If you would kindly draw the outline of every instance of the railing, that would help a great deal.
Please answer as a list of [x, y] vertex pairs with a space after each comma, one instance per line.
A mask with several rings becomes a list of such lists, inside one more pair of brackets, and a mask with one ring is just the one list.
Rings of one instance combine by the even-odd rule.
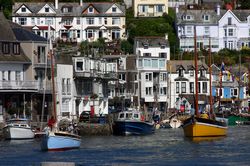
[[78, 72], [80, 71], [74, 71], [74, 76], [79, 77], [92, 77], [96, 78], [111, 79], [117, 79], [117, 73], [115, 72], [109, 72], [105, 73], [94, 70], [89, 70], [91, 71], [84, 71]]
[[39, 86], [38, 81], [0, 81], [0, 90], [6, 89], [10, 90], [11, 89], [15, 90], [18, 89], [31, 89], [38, 90], [38, 84]]
[[106, 79], [117, 79], [117, 73], [115, 72], [110, 72], [108, 73], [104, 73], [103, 78]]
[[[3, 90], [31, 90], [36, 91], [43, 90], [45, 86], [44, 84], [38, 81], [0, 81], [0, 91]], [[51, 85], [46, 85], [46, 90], [51, 90]]]
[[37, 68], [50, 68], [51, 65], [49, 61], [46, 66], [46, 63], [34, 63], [34, 67]]

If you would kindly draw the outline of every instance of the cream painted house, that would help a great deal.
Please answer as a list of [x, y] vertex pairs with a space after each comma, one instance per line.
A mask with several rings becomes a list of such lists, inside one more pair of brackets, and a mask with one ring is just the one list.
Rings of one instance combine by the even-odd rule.
[[168, 13], [168, 0], [135, 0], [133, 1], [134, 17], [157, 17], [161, 16], [165, 13]]

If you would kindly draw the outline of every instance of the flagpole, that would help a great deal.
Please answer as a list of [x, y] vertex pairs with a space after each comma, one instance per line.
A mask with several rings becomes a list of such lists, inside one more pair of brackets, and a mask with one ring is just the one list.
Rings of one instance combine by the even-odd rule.
[[221, 103], [222, 88], [222, 81], [224, 66], [224, 62], [222, 62], [221, 67], [220, 74], [220, 78], [219, 76], [220, 81], [219, 84], [220, 82], [219, 89], [219, 99], [218, 100], [219, 104], [218, 105], [218, 109], [220, 109]]

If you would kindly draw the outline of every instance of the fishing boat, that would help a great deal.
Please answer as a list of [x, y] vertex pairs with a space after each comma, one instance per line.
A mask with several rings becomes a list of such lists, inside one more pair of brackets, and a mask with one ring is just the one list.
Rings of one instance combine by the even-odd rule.
[[[50, 119], [49, 124], [50, 125], [52, 125], [48, 129], [45, 135], [43, 135], [41, 142], [41, 149], [44, 151], [56, 151], [67, 150], [71, 149], [80, 148], [81, 140], [80, 136], [69, 132], [61, 131], [57, 128], [57, 121], [56, 100], [55, 89], [54, 70], [54, 59], [52, 51], [52, 46], [51, 39], [50, 37], [49, 43], [50, 49], [49, 53], [51, 58], [51, 76], [52, 83], [53, 107], [53, 113], [52, 117], [55, 117], [55, 120], [54, 118]], [[49, 27], [49, 33], [50, 31], [50, 25]]]
[[143, 116], [140, 111], [138, 111], [134, 109], [130, 110], [123, 111], [118, 114], [118, 119], [114, 122], [113, 133], [116, 135], [145, 135], [154, 133], [155, 129], [154, 124], [153, 122], [147, 122], [145, 121]]
[[24, 118], [13, 118], [15, 119], [10, 119], [7, 123], [3, 129], [4, 138], [7, 139], [33, 139], [35, 134], [30, 125], [28, 119]]
[[227, 125], [225, 121], [220, 121], [215, 119], [212, 107], [211, 80], [211, 71], [212, 73], [211, 66], [211, 48], [210, 39], [209, 42], [209, 47], [210, 45], [209, 54], [209, 62], [210, 82], [210, 117], [204, 118], [203, 117], [199, 115], [198, 108], [198, 69], [197, 60], [198, 62], [196, 43], [196, 28], [194, 28], [194, 34], [195, 34], [194, 38], [195, 52], [194, 50], [195, 56], [195, 115], [187, 119], [183, 122], [183, 126], [184, 134], [187, 137], [206, 137], [225, 136], [227, 133]]

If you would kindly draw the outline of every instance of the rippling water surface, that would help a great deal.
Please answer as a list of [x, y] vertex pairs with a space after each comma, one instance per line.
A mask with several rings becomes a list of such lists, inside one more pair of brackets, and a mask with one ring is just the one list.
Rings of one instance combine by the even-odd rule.
[[212, 165], [210, 166], [219, 165], [223, 166], [228, 165], [232, 166], [239, 165], [250, 165], [250, 126], [236, 126], [228, 128], [228, 136], [223, 138], [200, 140], [192, 140], [184, 137], [182, 128], [178, 129], [163, 129], [157, 130], [155, 134], [147, 136], [131, 136], [127, 137], [117, 136], [101, 136], [83, 137], [80, 149], [61, 152], [44, 152], [40, 150], [40, 144], [39, 140], [26, 140], [0, 141], [0, 165], [6, 166], [9, 165], [29, 165], [33, 166], [40, 165], [41, 162], [74, 162], [78, 165], [123, 165], [155, 165]]

